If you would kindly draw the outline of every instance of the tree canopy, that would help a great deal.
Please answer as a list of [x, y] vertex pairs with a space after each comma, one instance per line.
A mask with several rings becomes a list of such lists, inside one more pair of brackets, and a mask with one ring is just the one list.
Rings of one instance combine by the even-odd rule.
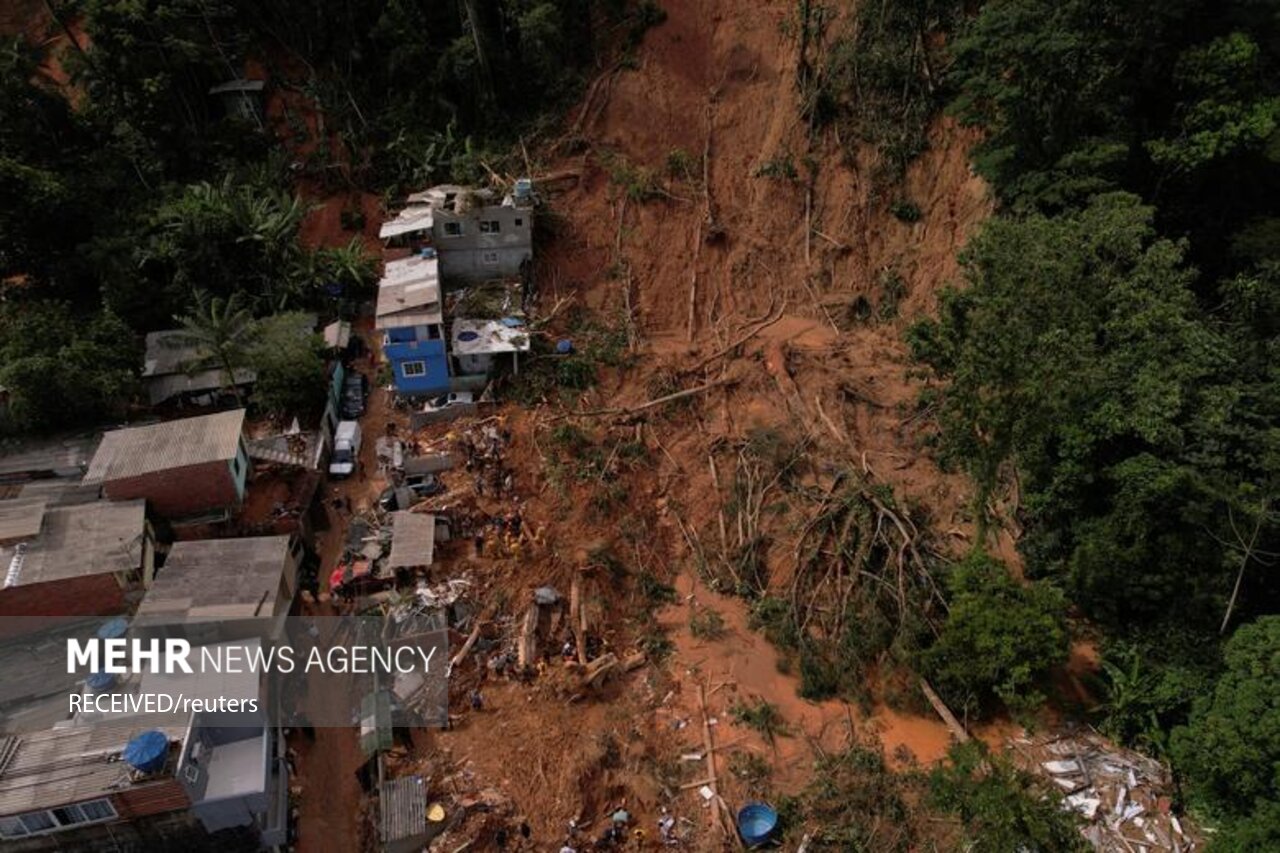
[[1229, 822], [1248, 818], [1251, 813], [1275, 815], [1280, 801], [1280, 616], [1266, 616], [1240, 628], [1224, 646], [1224, 670], [1211, 695], [1199, 700], [1186, 726], [1176, 729], [1171, 746], [1178, 766], [1195, 801]]

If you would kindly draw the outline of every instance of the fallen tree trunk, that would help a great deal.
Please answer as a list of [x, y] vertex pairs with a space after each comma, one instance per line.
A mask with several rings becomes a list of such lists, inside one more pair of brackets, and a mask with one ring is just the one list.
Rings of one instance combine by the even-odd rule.
[[970, 736], [963, 726], [925, 679], [921, 678], [920, 685], [922, 692], [946, 725], [955, 739], [961, 743], [970, 741]]
[[481, 620], [477, 619], [475, 626], [461, 648], [450, 661], [450, 671], [463, 661], [472, 648], [479, 637], [482, 625]]
[[537, 630], [540, 617], [540, 607], [535, 603], [530, 605], [525, 616], [517, 647], [518, 663], [522, 668], [530, 665], [537, 659]]
[[614, 415], [631, 416], [663, 404], [699, 394], [723, 385], [731, 384], [733, 380], [725, 378], [712, 381], [696, 387], [677, 392], [652, 400], [635, 407], [592, 410], [583, 412], [576, 412], [558, 416], [548, 420], [554, 420], [571, 417], [593, 417]]

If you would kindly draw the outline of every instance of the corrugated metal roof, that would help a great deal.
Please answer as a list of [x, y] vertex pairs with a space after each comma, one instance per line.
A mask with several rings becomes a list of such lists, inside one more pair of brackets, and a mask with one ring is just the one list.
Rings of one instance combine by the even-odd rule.
[[0, 541], [26, 539], [33, 538], [39, 534], [48, 502], [45, 498], [17, 498], [0, 501]]
[[392, 531], [392, 540], [391, 551], [385, 566], [391, 569], [405, 567], [428, 566], [432, 564], [435, 538], [435, 515], [428, 513], [417, 513], [405, 510], [391, 513]]
[[107, 796], [134, 786], [128, 764], [119, 759], [120, 753], [132, 738], [150, 729], [160, 729], [173, 741], [184, 738], [185, 727], [156, 725], [160, 718], [141, 716], [102, 723], [58, 728], [17, 736], [12, 746], [12, 755], [0, 771], [0, 815], [12, 815]]
[[39, 537], [12, 547], [0, 548], [0, 581], [5, 587], [47, 582], [88, 575], [129, 571], [141, 566], [142, 546], [146, 530], [145, 499], [119, 502], [99, 501], [94, 503], [46, 509]]
[[275, 536], [177, 542], [139, 606], [133, 624], [139, 626], [257, 618], [270, 619], [275, 612], [282, 579], [289, 561], [290, 536]]
[[245, 412], [242, 408], [220, 413], [113, 431], [105, 434], [85, 476], [86, 482], [105, 482], [214, 461], [228, 461], [235, 456], [242, 432]]
[[409, 776], [384, 782], [379, 792], [380, 830], [381, 841], [385, 844], [412, 839], [427, 834], [427, 786], [420, 776]]

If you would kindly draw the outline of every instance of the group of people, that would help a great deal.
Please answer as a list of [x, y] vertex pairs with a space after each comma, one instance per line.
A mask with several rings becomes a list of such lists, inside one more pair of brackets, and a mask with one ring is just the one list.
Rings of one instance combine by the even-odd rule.
[[477, 438], [472, 429], [465, 431], [457, 439], [457, 444], [465, 460], [466, 471], [472, 473], [477, 496], [485, 496], [487, 491], [489, 496], [501, 498], [514, 492], [514, 471], [505, 466], [503, 456], [504, 451], [511, 441], [511, 431], [494, 424], [484, 424]]
[[[558, 853], [579, 853], [586, 850], [612, 850], [624, 848], [630, 839], [634, 839], [638, 847], [643, 847], [647, 835], [642, 828], [633, 825], [632, 817], [626, 809], [620, 807], [611, 814], [608, 825], [600, 836], [593, 841], [589, 839], [583, 839], [581, 843], [587, 846], [578, 847], [580, 828], [576, 820], [570, 820], [566, 837]], [[659, 835], [663, 846], [680, 843], [675, 834], [676, 820], [664, 807], [658, 821]]]
[[522, 542], [523, 519], [517, 503], [509, 512], [490, 517], [487, 522], [483, 522], [477, 525], [473, 523], [471, 535], [473, 536], [476, 556], [507, 556], [518, 558], [521, 552]]

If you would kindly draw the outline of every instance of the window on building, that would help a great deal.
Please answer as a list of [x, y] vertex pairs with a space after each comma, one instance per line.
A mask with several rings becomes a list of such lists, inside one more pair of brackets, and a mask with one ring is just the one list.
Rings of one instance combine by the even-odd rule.
[[16, 817], [0, 817], [0, 838], [18, 838], [29, 834], [24, 827], [20, 818]]
[[439, 340], [442, 336], [440, 327], [437, 325], [432, 325], [428, 327], [428, 340]]
[[481, 258], [482, 263], [488, 265], [497, 265], [499, 261], [499, 257], [497, 252], [483, 252]]
[[425, 375], [425, 361], [410, 361], [402, 363], [402, 375], [407, 378], [419, 377]]
[[500, 220], [481, 220], [479, 223], [479, 232], [485, 234], [495, 234], [500, 233]]
[[523, 218], [514, 218], [514, 226], [518, 228], [523, 226]]
[[16, 816], [0, 817], [0, 838], [19, 838], [27, 836], [59, 831], [81, 825], [113, 819], [118, 815], [108, 799], [99, 799], [80, 803], [67, 805], [52, 809], [31, 812]]
[[27, 831], [34, 834], [56, 828], [58, 824], [50, 813], [46, 811], [34, 812], [22, 815], [21, 820]]
[[444, 235], [447, 237], [461, 237], [463, 234], [463, 226], [461, 222], [453, 221], [448, 221], [444, 223]]
[[116, 818], [116, 813], [114, 808], [108, 800], [102, 799], [81, 803], [80, 807], [89, 822]]

